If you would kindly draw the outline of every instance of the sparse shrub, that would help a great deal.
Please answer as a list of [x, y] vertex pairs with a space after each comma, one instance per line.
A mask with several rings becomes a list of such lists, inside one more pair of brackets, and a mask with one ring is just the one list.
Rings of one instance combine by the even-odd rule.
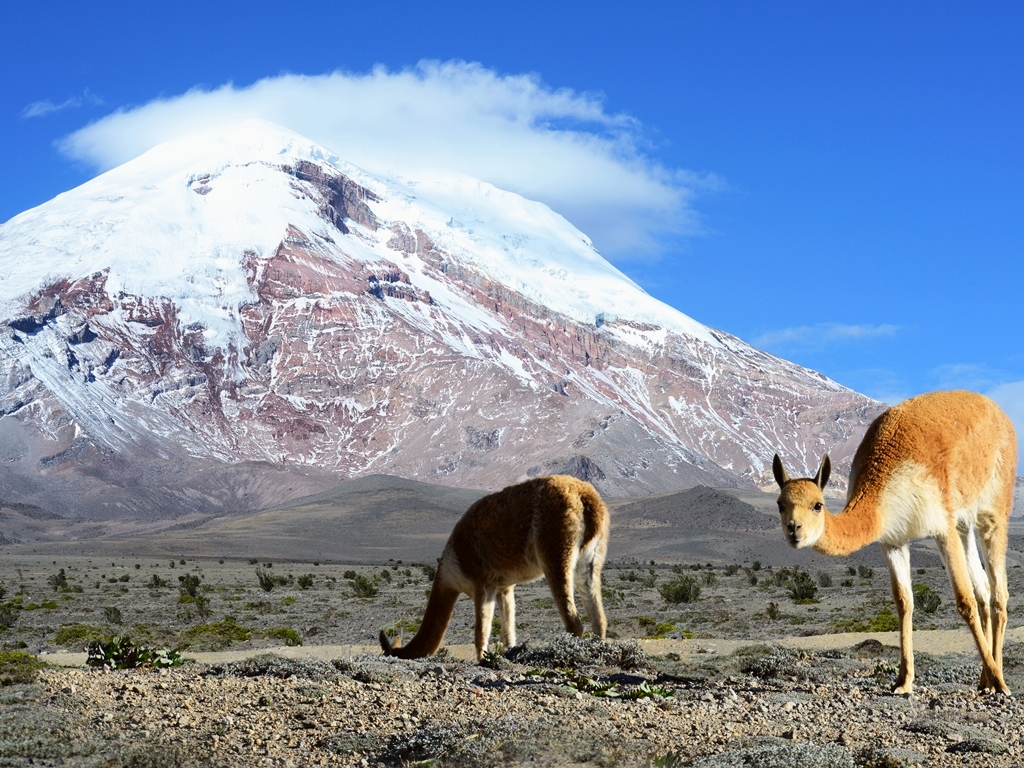
[[777, 620], [781, 616], [781, 612], [779, 607], [777, 603], [773, 602], [769, 602], [767, 608], [766, 612], [769, 619], [773, 620]]
[[353, 570], [346, 570], [343, 575], [343, 578], [349, 580], [354, 580], [358, 574]]
[[25, 651], [18, 650], [0, 652], [0, 686], [6, 686], [20, 684], [29, 684], [35, 681], [39, 670], [46, 665], [33, 655]]
[[647, 588], [654, 588], [658, 577], [659, 576], [653, 568], [649, 570], [648, 575], [640, 578], [640, 582]]
[[248, 641], [251, 637], [251, 630], [241, 626], [226, 617], [224, 621], [208, 624], [198, 625], [187, 630], [184, 634], [190, 639], [198, 641], [211, 641], [215, 644], [223, 647], [232, 643]]
[[917, 570], [917, 574], [919, 575], [923, 575], [927, 572], [925, 568], [918, 568]]
[[318, 561], [313, 561], [313, 565], [316, 567], [318, 567], [320, 566], [320, 562]]
[[712, 571], [706, 571], [703, 575], [703, 581], [705, 586], [712, 587], [716, 585], [717, 581], [716, 574]]
[[886, 632], [899, 630], [899, 618], [887, 608], [882, 608], [871, 619], [853, 619], [835, 623], [834, 627], [840, 631], [853, 632]]
[[275, 584], [275, 578], [265, 570], [257, 567], [255, 571], [260, 586], [265, 592], [270, 592], [273, 588]]
[[419, 566], [427, 580], [432, 581], [434, 580], [436, 573], [436, 567], [432, 565], [427, 564]]
[[752, 568], [745, 568], [744, 571], [746, 575], [748, 583], [752, 586], [756, 586], [758, 583], [758, 577]]
[[737, 564], [729, 564], [725, 566], [724, 571], [726, 576], [732, 576], [736, 574], [740, 570], [740, 566]]
[[112, 606], [108, 606], [103, 609], [104, 617], [105, 621], [109, 624], [121, 624], [123, 620], [121, 612], [119, 608]]
[[297, 581], [299, 587], [304, 590], [312, 587], [314, 583], [314, 578], [312, 574], [306, 574], [300, 576]]
[[869, 579], [873, 577], [873, 568], [868, 567], [863, 565], [859, 565], [857, 570], [859, 577], [865, 579]]
[[17, 605], [13, 602], [0, 603], [0, 628], [6, 629], [14, 626], [17, 621], [19, 613]]
[[913, 591], [915, 605], [925, 612], [930, 614], [935, 613], [942, 602], [940, 596], [924, 583], [914, 584]]
[[65, 647], [78, 646], [87, 641], [102, 639], [106, 633], [101, 628], [82, 624], [75, 624], [61, 626], [54, 635], [54, 644]]
[[811, 577], [807, 572], [796, 569], [792, 574], [788, 591], [792, 599], [798, 603], [817, 602], [815, 596], [817, 592], [817, 586]]
[[858, 573], [856, 567], [852, 566], [847, 566], [846, 571], [847, 575], [854, 576]]
[[193, 600], [193, 605], [198, 616], [202, 618], [205, 618], [211, 615], [212, 611], [209, 598], [202, 595], [197, 595]]
[[854, 583], [852, 579], [844, 579], [839, 583], [843, 587], [852, 587]]
[[361, 575], [357, 575], [352, 581], [352, 592], [355, 597], [364, 598], [372, 598], [377, 596], [379, 590], [371, 580]]
[[249, 558], [247, 562], [251, 565], [255, 565], [259, 562], [258, 558]]
[[148, 588], [164, 588], [169, 586], [169, 582], [156, 574], [152, 574], [150, 581], [146, 582], [145, 586]]
[[176, 567], [176, 564], [174, 560], [171, 560], [169, 563], [170, 568], [172, 568], [172, 569]]
[[47, 582], [55, 591], [67, 588], [68, 584], [64, 568], [60, 568], [58, 572], [48, 577]]
[[264, 637], [268, 639], [273, 639], [282, 640], [286, 646], [294, 647], [303, 645], [301, 637], [297, 631], [291, 628], [284, 627], [268, 628], [264, 633]]
[[701, 588], [696, 578], [688, 576], [677, 576], [676, 578], [661, 585], [658, 590], [662, 597], [668, 602], [674, 604], [694, 602], [699, 599]]
[[828, 572], [820, 571], [816, 575], [816, 579], [819, 586], [823, 588], [829, 588], [833, 586], [833, 581], [831, 576]]
[[178, 577], [180, 593], [183, 596], [188, 596], [195, 599], [198, 596], [203, 576], [189, 573]]
[[1, 583], [0, 584], [0, 598], [1, 600], [5, 596], [7, 591], [5, 586]]
[[757, 560], [755, 560], [752, 565], [752, 569], [753, 571], [757, 571], [761, 570], [762, 566], [761, 561]]
[[391, 582], [391, 576], [390, 572], [386, 569], [381, 571], [379, 578], [385, 582]]
[[182, 557], [179, 561], [180, 564], [182, 565], [186, 565], [186, 560], [183, 558]]
[[141, 569], [141, 564], [137, 563], [133, 566], [137, 570]]

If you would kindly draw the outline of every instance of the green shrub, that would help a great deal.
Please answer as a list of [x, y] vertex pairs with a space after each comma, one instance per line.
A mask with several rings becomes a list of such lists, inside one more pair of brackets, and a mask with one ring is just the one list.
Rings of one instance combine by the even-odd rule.
[[299, 577], [297, 581], [299, 587], [304, 590], [309, 588], [313, 586], [314, 582], [314, 576], [311, 574], [306, 574]]
[[791, 574], [788, 590], [791, 598], [798, 603], [817, 602], [815, 597], [818, 588], [814, 581], [807, 572], [797, 569]]
[[297, 631], [291, 628], [284, 627], [268, 628], [264, 633], [264, 638], [271, 639], [282, 640], [286, 646], [302, 646], [302, 641], [301, 637]]
[[925, 612], [930, 614], [935, 613], [941, 603], [941, 597], [925, 584], [920, 583], [913, 586], [913, 592], [915, 605]]
[[220, 645], [228, 645], [233, 642], [243, 642], [251, 639], [251, 630], [240, 626], [232, 620], [226, 618], [224, 621], [208, 624], [198, 625], [185, 631], [184, 635], [190, 639], [198, 641], [203, 640], [212, 641]]
[[369, 579], [360, 575], [356, 575], [351, 584], [353, 596], [361, 598], [371, 598], [376, 597], [379, 591], [375, 584]]
[[667, 602], [675, 604], [696, 602], [700, 597], [701, 588], [696, 578], [689, 576], [678, 576], [672, 580], [664, 583], [657, 590]]
[[386, 582], [390, 582], [392, 578], [390, 573], [387, 569], [383, 569], [380, 574], [380, 579]]
[[35, 681], [39, 670], [46, 665], [30, 653], [18, 650], [0, 652], [0, 686], [6, 686], [20, 684], [29, 684]]
[[202, 576], [189, 573], [178, 577], [180, 594], [183, 596], [187, 596], [194, 598], [198, 595], [201, 586]]
[[130, 577], [129, 574], [125, 573], [118, 577], [118, 581], [121, 582], [126, 583], [130, 581]]
[[703, 575], [703, 581], [706, 586], [711, 587], [715, 586], [717, 582], [716, 574], [712, 571], [706, 571]]
[[899, 630], [899, 618], [886, 608], [882, 608], [871, 619], [857, 618], [835, 623], [833, 626], [839, 631], [852, 632], [886, 632]]
[[106, 641], [97, 640], [89, 643], [86, 665], [111, 669], [130, 669], [142, 667], [164, 667], [179, 666], [182, 662], [179, 649], [162, 649], [154, 650], [133, 644], [127, 636], [116, 636]]
[[57, 573], [48, 577], [47, 582], [55, 591], [67, 588], [68, 584], [64, 568], [60, 568]]
[[868, 567], [860, 564], [857, 568], [857, 572], [860, 577], [864, 579], [868, 579], [872, 578], [873, 574], [873, 568]]
[[265, 570], [256, 567], [255, 572], [257, 576], [260, 587], [266, 592], [270, 592], [273, 588], [275, 584], [275, 578]]
[[736, 574], [740, 570], [740, 566], [737, 564], [729, 564], [725, 566], [724, 572], [726, 576], [732, 576]]
[[104, 618], [108, 624], [121, 624], [123, 620], [122, 614], [119, 608], [111, 606], [103, 608]]
[[169, 582], [156, 574], [152, 574], [150, 581], [144, 585], [148, 588], [164, 588], [169, 586]]
[[833, 586], [833, 581], [831, 575], [824, 571], [819, 571], [816, 575], [816, 579], [819, 586], [823, 588], [829, 588]]
[[0, 605], [0, 629], [6, 629], [14, 626], [17, 621], [19, 614], [19, 609], [16, 603], [9, 601]]
[[54, 643], [57, 645], [67, 647], [83, 645], [87, 641], [102, 639], [106, 634], [104, 630], [98, 627], [81, 624], [74, 624], [70, 625], [64, 625], [57, 630], [54, 637]]
[[433, 581], [435, 577], [436, 573], [436, 567], [432, 565], [421, 565], [419, 566], [422, 571], [424, 575], [429, 581]]
[[777, 620], [781, 615], [781, 611], [777, 603], [773, 602], [769, 602], [766, 611], [768, 618], [772, 620]]
[[743, 568], [746, 575], [748, 582], [751, 586], [756, 586], [758, 583], [758, 577], [752, 568]]
[[353, 570], [346, 570], [343, 575], [343, 579], [344, 578], [348, 580], [353, 580], [357, 577], [357, 573]]
[[843, 587], [852, 587], [853, 585], [853, 580], [851, 579], [843, 579], [839, 584]]

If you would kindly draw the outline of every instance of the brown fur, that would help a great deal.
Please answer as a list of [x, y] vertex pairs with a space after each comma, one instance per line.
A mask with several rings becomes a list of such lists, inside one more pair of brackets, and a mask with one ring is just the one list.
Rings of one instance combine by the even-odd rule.
[[579, 637], [584, 631], [573, 599], [574, 576], [580, 576], [579, 587], [596, 637], [605, 638], [606, 622], [601, 601], [600, 573], [604, 561], [610, 524], [607, 509], [593, 485], [570, 476], [558, 475], [532, 479], [477, 500], [455, 526], [439, 562], [421, 627], [406, 647], [390, 641], [382, 631], [379, 639], [384, 653], [409, 659], [433, 655], [440, 647], [460, 592], [473, 596], [476, 613], [475, 643], [478, 660], [487, 648], [495, 600], [500, 599], [502, 615], [502, 642], [508, 647], [515, 643], [514, 585], [545, 576], [566, 629]]
[[[826, 454], [816, 478], [790, 479], [777, 455], [772, 467], [780, 489], [779, 508], [787, 538], [793, 547], [809, 546], [828, 555], [845, 555], [878, 540], [886, 552], [893, 592], [901, 623], [901, 669], [897, 690], [910, 691], [913, 683], [912, 626], [913, 597], [910, 586], [909, 541], [933, 535], [947, 568], [959, 612], [973, 632], [983, 663], [981, 686], [1009, 693], [1002, 676], [1002, 650], [1008, 596], [1005, 567], [1008, 521], [1012, 508], [1017, 459], [1017, 443], [1012, 423], [993, 401], [975, 393], [954, 391], [931, 393], [912, 398], [884, 412], [870, 426], [854, 457], [846, 507], [834, 516], [825, 509], [823, 493], [831, 466]], [[974, 540], [975, 530], [981, 543], [980, 552]]]

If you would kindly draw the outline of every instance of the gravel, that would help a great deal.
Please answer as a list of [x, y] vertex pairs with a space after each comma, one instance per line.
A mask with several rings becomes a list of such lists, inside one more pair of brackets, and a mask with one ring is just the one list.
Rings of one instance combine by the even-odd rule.
[[[1024, 706], [1017, 699], [987, 694], [958, 683], [920, 685], [912, 696], [892, 696], [878, 670], [879, 656], [853, 648], [808, 654], [765, 645], [696, 663], [669, 657], [648, 659], [635, 643], [599, 645], [565, 636], [548, 645], [518, 650], [492, 667], [445, 657], [411, 661], [367, 655], [330, 661], [286, 659], [267, 654], [227, 664], [190, 664], [167, 670], [108, 671], [84, 668], [45, 668], [34, 682], [0, 689], [0, 765], [121, 766], [221, 766], [410, 765], [425, 761], [434, 766], [516, 765], [755, 766], [884, 766], [985, 764], [986, 768], [1019, 765], [1024, 761]], [[966, 656], [930, 656], [924, 665], [934, 672], [968, 663]], [[1019, 660], [1011, 652], [1007, 667], [1016, 672]]]

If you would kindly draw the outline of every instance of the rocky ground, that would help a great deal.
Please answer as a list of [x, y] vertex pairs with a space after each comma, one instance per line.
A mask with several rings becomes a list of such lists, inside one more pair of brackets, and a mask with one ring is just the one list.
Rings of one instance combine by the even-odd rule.
[[[447, 658], [405, 661], [366, 656], [332, 662], [261, 656], [229, 664], [188, 665], [170, 670], [43, 669], [34, 683], [9, 685], [0, 694], [5, 717], [0, 722], [0, 765], [120, 766], [495, 765], [784, 766], [1020, 765], [1024, 758], [1024, 707], [1018, 699], [976, 692], [977, 663], [973, 655], [918, 656], [919, 687], [912, 696], [890, 696], [896, 652], [871, 640], [858, 648], [812, 652], [756, 644], [706, 663], [669, 657], [648, 658], [635, 642], [605, 644], [562, 636], [546, 645], [513, 649], [511, 659], [494, 657], [488, 666]], [[1024, 646], [1008, 648], [1009, 682], [1020, 690]]]
[[[395, 562], [367, 565], [180, 558], [168, 559], [29, 556], [0, 557], [0, 644], [10, 665], [27, 653], [81, 652], [91, 640], [121, 634], [150, 647], [185, 645], [184, 655], [221, 650], [235, 651], [238, 661], [187, 665], [163, 671], [44, 668], [33, 674], [9, 675], [0, 691], [0, 765], [122, 766], [375, 765], [636, 765], [769, 766], [1024, 765], [1024, 712], [1016, 699], [979, 694], [975, 687], [980, 668], [975, 652], [949, 653], [940, 645], [918, 653], [918, 690], [910, 697], [891, 696], [898, 651], [872, 641], [858, 648], [848, 639], [806, 651], [778, 645], [794, 638], [817, 642], [840, 632], [878, 632], [894, 628], [886, 574], [839, 561], [829, 570], [802, 571], [745, 564], [618, 562], [605, 571], [604, 593], [613, 643], [605, 645], [575, 642], [563, 635], [544, 581], [517, 588], [520, 650], [485, 667], [452, 656], [403, 662], [367, 655], [327, 660], [251, 657], [272, 646], [372, 645], [381, 627], [409, 634], [417, 628], [429, 583], [429, 565]], [[919, 591], [917, 629], [960, 629], [941, 567], [914, 569]], [[452, 648], [471, 642], [472, 605], [461, 600], [445, 642]], [[716, 647], [717, 653], [676, 654], [648, 641], [649, 658], [634, 640], [692, 637], [699, 651]], [[1013, 690], [1024, 690], [1024, 645], [1009, 644], [1006, 674]], [[1011, 595], [1020, 594], [1024, 573], [1011, 571]], [[1011, 628], [1022, 623], [1013, 597]]]

